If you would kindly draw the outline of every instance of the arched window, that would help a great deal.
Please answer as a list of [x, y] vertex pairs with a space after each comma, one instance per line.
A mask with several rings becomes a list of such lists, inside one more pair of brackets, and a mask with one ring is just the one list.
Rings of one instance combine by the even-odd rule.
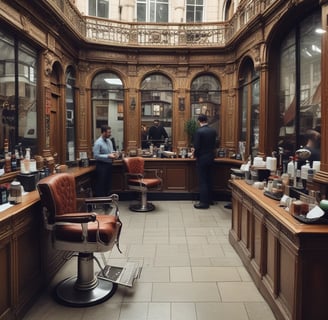
[[109, 72], [97, 74], [92, 82], [92, 94], [91, 101], [92, 99], [93, 122], [93, 142], [100, 136], [100, 129], [102, 125], [107, 125], [111, 127], [112, 131], [112, 137], [116, 146], [116, 150], [121, 150], [123, 145], [124, 133], [124, 93], [123, 84], [120, 78], [116, 74]]
[[[171, 130], [172, 120], [172, 95], [173, 97], [172, 83], [170, 79], [164, 75], [156, 73], [156, 74], [147, 75], [141, 84], [141, 118], [142, 122], [141, 125], [144, 126], [147, 132], [152, 125], [154, 120], [158, 119], [160, 123], [164, 128], [168, 136], [169, 141], [168, 142], [172, 141], [172, 134]], [[147, 142], [144, 137], [142, 140], [142, 147], [147, 149]], [[158, 143], [164, 142], [163, 140]]]
[[208, 122], [210, 126], [214, 128], [217, 132], [218, 139], [220, 139], [219, 121], [220, 119], [221, 93], [221, 84], [215, 76], [211, 75], [200, 75], [193, 80], [191, 86], [191, 113], [192, 117], [196, 119], [201, 114], [206, 114], [208, 117]]
[[69, 67], [66, 73], [66, 93], [65, 97], [66, 99], [66, 140], [67, 144], [66, 155], [66, 160], [71, 161], [75, 161], [75, 103], [75, 72], [73, 68]]
[[320, 12], [316, 12], [302, 21], [291, 30], [282, 41], [280, 49], [280, 61], [279, 102], [280, 124], [278, 144], [284, 148], [287, 155], [294, 155], [295, 151], [304, 143], [304, 135], [307, 129], [315, 129], [320, 131], [321, 121], [321, 35], [315, 31], [321, 27], [321, 17]]
[[239, 151], [242, 157], [248, 157], [249, 155], [256, 156], [258, 152], [259, 134], [259, 74], [254, 69], [253, 62], [249, 59], [245, 60], [240, 69], [239, 82], [239, 99], [240, 113]]

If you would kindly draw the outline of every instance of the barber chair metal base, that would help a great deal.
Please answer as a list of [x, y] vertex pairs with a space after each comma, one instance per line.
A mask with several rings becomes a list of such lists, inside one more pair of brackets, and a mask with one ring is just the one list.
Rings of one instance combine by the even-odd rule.
[[117, 288], [117, 284], [99, 278], [95, 275], [93, 262], [94, 258], [93, 253], [79, 253], [78, 258], [78, 276], [73, 276], [62, 281], [55, 287], [55, 296], [58, 302], [62, 304], [74, 307], [84, 307], [98, 304], [110, 298], [115, 292]]
[[64, 280], [58, 284], [55, 290], [56, 299], [59, 303], [70, 306], [75, 307], [85, 307], [95, 305], [103, 302], [107, 300], [114, 294], [116, 290], [118, 285], [108, 281], [97, 278], [97, 286], [93, 289], [84, 291], [75, 289], [75, 284], [78, 277], [74, 276]]
[[141, 204], [133, 204], [129, 206], [129, 208], [131, 211], [138, 212], [147, 212], [152, 211], [156, 208], [155, 207], [152, 203], [148, 203], [144, 206]]
[[147, 194], [146, 192], [142, 192], [141, 195], [141, 199], [140, 203], [136, 204], [131, 204], [129, 207], [130, 210], [136, 212], [147, 212], [152, 211], [155, 209], [155, 205], [147, 201]]

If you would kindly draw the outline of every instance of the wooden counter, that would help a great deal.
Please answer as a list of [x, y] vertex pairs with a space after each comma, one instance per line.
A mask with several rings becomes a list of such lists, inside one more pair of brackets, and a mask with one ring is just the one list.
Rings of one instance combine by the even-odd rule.
[[278, 202], [263, 195], [263, 191], [246, 184], [245, 180], [233, 180], [231, 184], [232, 190], [232, 225], [229, 234], [229, 240], [239, 255], [260, 291], [273, 310], [278, 319], [311, 320], [328, 319], [328, 310], [327, 306], [328, 292], [328, 225], [307, 225], [301, 223], [280, 207]]
[[[163, 188], [161, 192], [151, 192], [149, 196], [153, 200], [165, 200], [169, 199], [174, 200], [179, 200], [194, 199], [198, 197], [198, 181], [196, 169], [196, 160], [187, 158], [145, 158], [145, 168], [150, 169], [157, 169], [163, 181]], [[215, 158], [215, 164], [213, 174], [213, 182], [214, 196], [216, 200], [225, 200], [230, 199], [231, 191], [228, 186], [228, 182], [230, 178], [230, 168], [238, 168], [241, 166], [242, 162], [238, 160], [226, 158]], [[122, 165], [122, 161], [114, 161], [113, 178], [113, 192], [120, 194], [124, 200], [124, 190], [126, 190], [124, 183], [124, 166]]]
[[[39, 196], [38, 191], [34, 191], [28, 193], [22, 197], [22, 203], [16, 204], [5, 210], [0, 212], [0, 319], [21, 319], [41, 291], [64, 263], [63, 257], [65, 253], [53, 249], [51, 243], [50, 234], [44, 229]], [[86, 168], [73, 168], [68, 171], [76, 177], [77, 185], [77, 191], [85, 190], [87, 185], [91, 186], [90, 179], [90, 174], [94, 169], [94, 167]]]

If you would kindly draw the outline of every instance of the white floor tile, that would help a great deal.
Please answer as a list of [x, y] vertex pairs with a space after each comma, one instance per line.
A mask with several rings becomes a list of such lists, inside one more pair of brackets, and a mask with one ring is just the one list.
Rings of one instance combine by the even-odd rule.
[[[222, 319], [241, 320], [274, 320], [275, 318], [270, 308], [258, 291], [235, 251], [229, 244], [228, 236], [231, 225], [231, 210], [223, 208], [226, 202], [219, 202], [208, 210], [195, 210], [192, 201], [155, 201], [155, 211], [144, 213], [135, 213], [128, 209], [130, 202], [120, 202], [120, 211], [123, 227], [121, 237], [122, 255], [115, 249], [102, 255], [95, 254], [101, 263], [103, 256], [107, 264], [122, 266], [128, 261], [138, 261], [143, 267], [140, 278], [135, 283], [134, 288], [119, 287], [112, 298], [98, 305], [85, 308], [70, 308], [57, 304], [50, 293], [56, 284], [67, 277], [76, 274], [77, 266], [76, 258], [72, 259], [63, 266], [44, 293], [26, 315], [23, 320], [87, 320], [93, 318], [103, 320], [214, 320]], [[95, 263], [95, 271], [100, 268]]]

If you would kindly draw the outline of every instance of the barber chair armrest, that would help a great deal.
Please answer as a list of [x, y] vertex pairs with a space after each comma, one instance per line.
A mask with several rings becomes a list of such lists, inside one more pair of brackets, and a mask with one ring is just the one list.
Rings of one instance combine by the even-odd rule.
[[88, 205], [89, 204], [109, 204], [113, 203], [113, 199], [110, 197], [89, 197], [91, 198], [86, 198], [84, 199], [84, 203]]
[[136, 174], [130, 173], [124, 173], [125, 177], [128, 179], [141, 179], [145, 176], [143, 174], [139, 173], [134, 173]]
[[111, 204], [114, 206], [115, 210], [114, 209], [115, 215], [117, 218], [119, 215], [119, 210], [118, 206], [119, 196], [116, 194], [111, 194], [110, 196], [104, 197], [93, 197], [85, 198], [84, 200], [84, 204], [87, 205], [89, 213], [91, 210], [92, 212], [92, 205], [101, 204]]
[[60, 222], [71, 223], [80, 223], [78, 224], [92, 222], [96, 221], [96, 214], [94, 213], [69, 213], [71, 214], [56, 215], [55, 217], [55, 221], [56, 223]]

